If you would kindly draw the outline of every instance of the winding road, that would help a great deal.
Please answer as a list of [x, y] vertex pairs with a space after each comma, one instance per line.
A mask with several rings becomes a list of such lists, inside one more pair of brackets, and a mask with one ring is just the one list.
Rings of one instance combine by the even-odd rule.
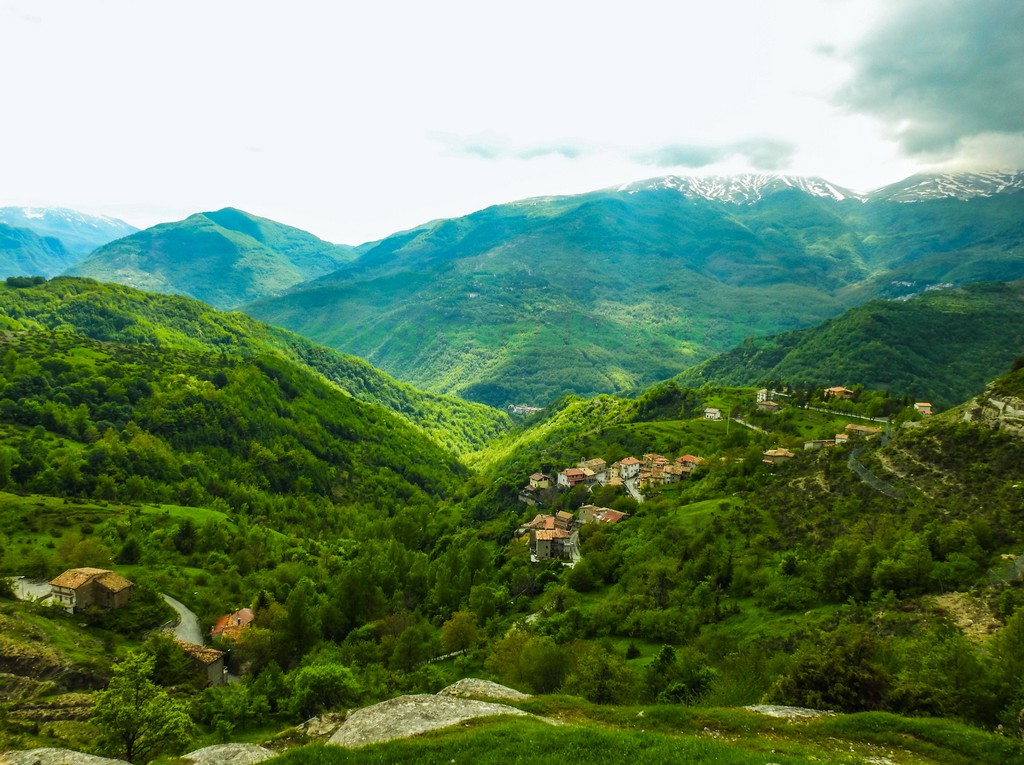
[[198, 645], [204, 645], [203, 634], [197, 616], [179, 601], [163, 593], [162, 598], [176, 611], [178, 618], [178, 624], [169, 630], [177, 639]]

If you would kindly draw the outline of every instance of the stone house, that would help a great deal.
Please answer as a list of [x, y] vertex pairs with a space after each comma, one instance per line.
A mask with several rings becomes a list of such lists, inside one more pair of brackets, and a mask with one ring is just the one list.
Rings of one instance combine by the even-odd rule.
[[774, 465], [780, 464], [787, 461], [795, 456], [795, 454], [786, 448], [777, 448], [763, 452], [763, 462]]
[[585, 471], [591, 471], [596, 482], [603, 483], [607, 480], [608, 466], [605, 460], [598, 458], [581, 461], [577, 467]]
[[844, 429], [847, 435], [852, 438], [861, 438], [879, 434], [882, 433], [882, 429], [878, 427], [867, 426], [850, 423], [846, 425]]
[[567, 531], [571, 531], [573, 525], [575, 520], [574, 516], [570, 513], [565, 511], [558, 511], [554, 517], [554, 524], [555, 528]]
[[174, 641], [191, 660], [196, 671], [204, 674], [207, 686], [221, 686], [226, 684], [225, 652], [177, 639]]
[[123, 576], [109, 570], [87, 567], [67, 570], [49, 582], [53, 601], [70, 614], [92, 606], [108, 609], [122, 608], [130, 601], [134, 584]]
[[531, 550], [537, 560], [549, 560], [563, 557], [566, 545], [571, 533], [562, 529], [556, 529], [550, 530], [536, 530], [531, 532]]
[[709, 407], [704, 409], [704, 418], [708, 420], [716, 421], [720, 421], [722, 418], [722, 414], [721, 410], [717, 408], [713, 408]]

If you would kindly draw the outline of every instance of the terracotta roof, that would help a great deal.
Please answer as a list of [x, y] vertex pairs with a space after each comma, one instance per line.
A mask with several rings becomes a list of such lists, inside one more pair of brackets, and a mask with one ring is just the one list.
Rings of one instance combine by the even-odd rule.
[[559, 529], [553, 529], [549, 530], [543, 530], [537, 531], [535, 536], [537, 540], [548, 540], [569, 538], [571, 536], [569, 532]]
[[567, 477], [574, 476], [585, 476], [584, 471], [578, 468], [568, 468], [561, 472]]
[[881, 433], [882, 429], [878, 427], [864, 426], [851, 423], [845, 426], [845, 431], [867, 434]]
[[642, 464], [641, 461], [631, 456], [629, 456], [621, 461], [620, 465], [633, 465]]
[[621, 486], [625, 484], [620, 477], [616, 476], [607, 481], [607, 485], [612, 486]]
[[212, 664], [225, 655], [224, 652], [181, 640], [175, 639], [175, 643], [189, 656], [207, 665]]
[[235, 638], [246, 627], [254, 620], [254, 612], [249, 608], [244, 608], [232, 614], [226, 614], [219, 617], [211, 631], [211, 635], [218, 635], [222, 634], [226, 637]]
[[546, 475], [541, 473], [535, 473], [530, 476], [530, 480], [538, 481], [543, 480], [547, 480], [550, 478]]
[[614, 524], [629, 516], [627, 515], [629, 514], [611, 509], [606, 509], [599, 518], [600, 521], [604, 523]]
[[565, 519], [573, 519], [574, 517], [571, 513], [564, 511], [558, 511], [556, 514], [556, 518]]
[[116, 593], [133, 586], [132, 582], [126, 578], [114, 572], [105, 572], [97, 577], [96, 582], [108, 590]]
[[120, 575], [105, 569], [84, 567], [67, 570], [49, 582], [53, 586], [75, 590], [94, 579], [106, 589], [112, 592], [118, 592], [129, 587], [133, 586], [132, 582]]

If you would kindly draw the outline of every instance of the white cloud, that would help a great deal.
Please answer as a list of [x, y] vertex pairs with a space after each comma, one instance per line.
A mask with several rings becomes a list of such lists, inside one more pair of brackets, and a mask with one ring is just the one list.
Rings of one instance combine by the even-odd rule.
[[[579, 192], [694, 166], [682, 148], [703, 149], [707, 173], [749, 170], [772, 165], [858, 187], [895, 180], [916, 167], [899, 154], [882, 121], [849, 113], [831, 103], [832, 94], [854, 74], [849, 53], [881, 16], [881, 0], [796, 0], [782, 4], [742, 0], [702, 5], [656, 0], [629, 3], [525, 0], [512, 6], [460, 1], [359, 3], [182, 0], [173, 4], [138, 3], [133, 0], [43, 0], [6, 4], [11, 23], [0, 25], [0, 66], [19, 75], [4, 82], [9, 115], [0, 129], [0, 202], [62, 205], [115, 215], [141, 226], [231, 204], [338, 241], [356, 243], [437, 217], [456, 215], [525, 196]], [[679, 165], [665, 164], [672, 146], [678, 150]]]

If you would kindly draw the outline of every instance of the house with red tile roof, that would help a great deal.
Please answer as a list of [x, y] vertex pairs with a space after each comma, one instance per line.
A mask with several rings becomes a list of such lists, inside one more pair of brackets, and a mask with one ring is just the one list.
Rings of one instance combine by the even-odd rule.
[[620, 461], [620, 477], [624, 480], [628, 480], [633, 477], [637, 476], [643, 463], [632, 456], [630, 456]]
[[566, 488], [572, 488], [582, 483], [586, 483], [587, 475], [581, 468], [568, 468], [558, 473], [557, 484]]
[[249, 608], [243, 608], [232, 614], [226, 614], [219, 617], [210, 632], [211, 636], [221, 636], [229, 640], [237, 640], [241, 633], [251, 624], [254, 619], [254, 612]]

